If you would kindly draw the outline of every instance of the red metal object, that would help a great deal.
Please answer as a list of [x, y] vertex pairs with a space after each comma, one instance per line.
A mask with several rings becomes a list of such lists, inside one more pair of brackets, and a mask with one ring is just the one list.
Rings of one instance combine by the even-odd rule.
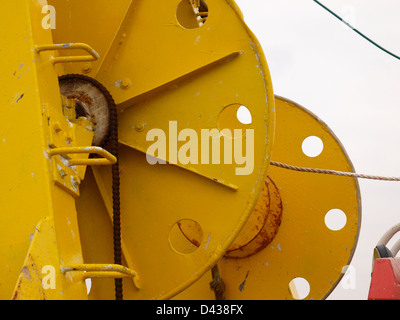
[[400, 258], [381, 258], [375, 260], [372, 276], [369, 293], [368, 300], [400, 300]]

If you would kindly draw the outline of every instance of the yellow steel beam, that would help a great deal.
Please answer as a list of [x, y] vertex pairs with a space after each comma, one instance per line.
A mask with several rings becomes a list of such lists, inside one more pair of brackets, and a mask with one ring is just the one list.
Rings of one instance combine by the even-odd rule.
[[[0, 130], [2, 152], [10, 157], [1, 157], [2, 183], [0, 187], [0, 198], [1, 208], [0, 223], [6, 227], [0, 236], [1, 263], [0, 268], [0, 299], [87, 299], [86, 284], [81, 280], [76, 281], [63, 275], [59, 267], [62, 264], [83, 263], [75, 204], [80, 179], [84, 177], [85, 168], [68, 168], [64, 163], [56, 161], [47, 154], [48, 148], [58, 148], [90, 146], [93, 138], [93, 133], [84, 121], [71, 122], [64, 116], [57, 71], [53, 63], [54, 52], [34, 49], [53, 43], [51, 31], [43, 27], [42, 22], [43, 18], [41, 2], [33, 0], [6, 2], [0, 3], [0, 11], [9, 13], [0, 21], [3, 49], [0, 53], [0, 58], [8, 63], [2, 63], [0, 69], [3, 78], [0, 99], [2, 106], [0, 112], [2, 123]], [[88, 154], [79, 157], [88, 158]]]

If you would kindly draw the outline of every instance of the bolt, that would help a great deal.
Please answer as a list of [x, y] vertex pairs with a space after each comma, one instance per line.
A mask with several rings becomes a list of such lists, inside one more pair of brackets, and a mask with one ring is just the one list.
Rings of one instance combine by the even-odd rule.
[[121, 87], [123, 89], [127, 89], [132, 85], [132, 81], [128, 78], [124, 78], [123, 80], [122, 78]]
[[63, 169], [60, 169], [59, 171], [59, 175], [63, 178], [67, 175]]
[[145, 126], [143, 124], [139, 124], [135, 126], [135, 130], [138, 132], [142, 132], [143, 131]]
[[53, 125], [53, 130], [57, 133], [61, 131], [62, 130], [58, 122]]
[[85, 73], [90, 73], [92, 69], [92, 67], [91, 63], [85, 63], [82, 68], [82, 71]]
[[78, 179], [74, 177], [71, 179], [71, 180], [73, 187], [76, 188], [78, 187], [80, 183]]
[[66, 143], [70, 146], [72, 141], [73, 141], [73, 138], [67, 133], [64, 134], [64, 135]]

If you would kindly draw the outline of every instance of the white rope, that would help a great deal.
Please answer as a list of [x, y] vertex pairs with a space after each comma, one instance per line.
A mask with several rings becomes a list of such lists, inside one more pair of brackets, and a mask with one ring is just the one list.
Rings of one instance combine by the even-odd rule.
[[313, 173], [326, 174], [333, 175], [350, 177], [366, 179], [385, 181], [400, 181], [400, 177], [389, 177], [370, 175], [354, 173], [355, 172], [345, 172], [332, 170], [313, 168], [300, 167], [281, 163], [273, 161], [270, 162], [271, 165], [285, 169], [302, 172]]

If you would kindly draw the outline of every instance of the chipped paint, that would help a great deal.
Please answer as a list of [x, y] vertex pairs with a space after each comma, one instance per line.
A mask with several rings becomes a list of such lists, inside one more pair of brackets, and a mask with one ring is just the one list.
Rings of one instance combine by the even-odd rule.
[[15, 103], [17, 103], [24, 97], [24, 93], [22, 93], [23, 94], [20, 94], [18, 98], [17, 97]]
[[31, 275], [28, 267], [25, 264], [21, 270], [21, 272], [28, 281], [32, 280], [31, 279]]
[[[243, 232], [248, 232], [252, 235], [254, 231], [258, 231], [255, 237], [252, 238], [250, 242], [240, 244], [242, 245], [233, 246], [231, 250], [228, 250], [224, 256], [226, 258], [244, 258], [256, 254], [265, 248], [270, 244], [277, 234], [282, 220], [282, 201], [278, 189], [271, 179], [267, 177], [261, 197], [248, 221], [253, 217], [253, 221], [256, 217], [261, 218], [257, 215], [261, 209], [261, 211], [266, 219], [264, 224], [251, 223], [246, 229], [246, 224], [242, 231]], [[281, 250], [280, 243], [277, 248]], [[260, 206], [260, 202], [265, 205]]]
[[244, 289], [247, 279], [249, 275], [249, 272], [251, 271], [247, 271], [244, 281], [239, 285], [239, 290], [241, 293]]
[[210, 232], [209, 234], [206, 242], [205, 249], [203, 250], [207, 250], [208, 247], [210, 242], [211, 234]]

